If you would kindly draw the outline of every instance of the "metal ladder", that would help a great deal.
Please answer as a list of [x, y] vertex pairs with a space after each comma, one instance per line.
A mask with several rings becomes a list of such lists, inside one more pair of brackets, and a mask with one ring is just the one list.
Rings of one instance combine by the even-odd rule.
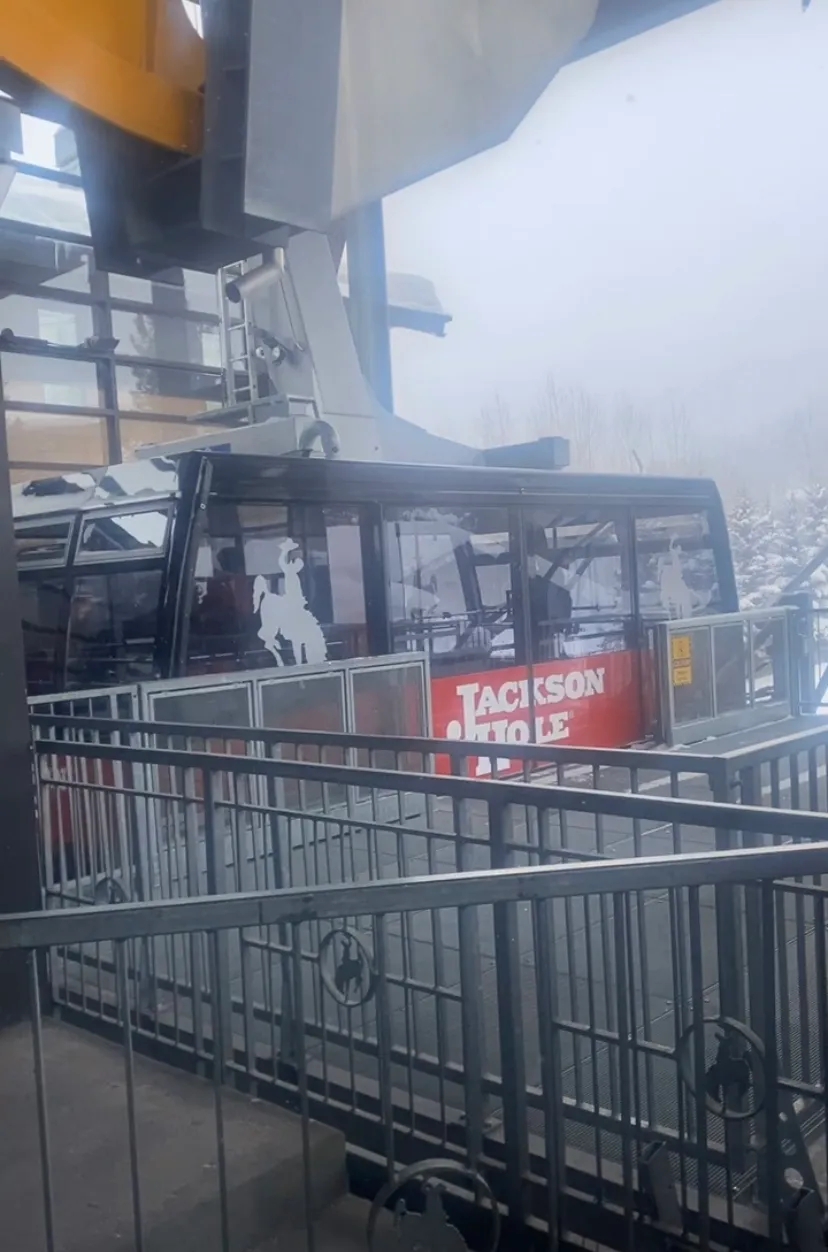
[[259, 257], [248, 261], [237, 262], [222, 269], [218, 273], [221, 326], [221, 347], [225, 397], [225, 405], [229, 407], [256, 401], [260, 398], [258, 372], [255, 368], [253, 360], [255, 345], [254, 325], [250, 319], [247, 301], [242, 301], [241, 305], [231, 302], [226, 296], [226, 284], [232, 279], [236, 279], [258, 264]]

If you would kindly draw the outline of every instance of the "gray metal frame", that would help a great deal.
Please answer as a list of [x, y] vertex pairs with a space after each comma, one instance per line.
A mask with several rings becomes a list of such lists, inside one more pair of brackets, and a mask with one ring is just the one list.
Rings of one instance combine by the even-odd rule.
[[[197, 1046], [175, 1039], [179, 1064], [189, 1058], [215, 1085], [218, 1152], [225, 1084], [297, 1107], [306, 1127], [313, 1117], [344, 1128], [355, 1151], [351, 1167], [375, 1188], [398, 1182], [403, 1167], [459, 1170], [453, 1219], [481, 1223], [479, 1170], [499, 1202], [512, 1240], [533, 1227], [555, 1247], [583, 1238], [614, 1248], [663, 1248], [666, 1240], [771, 1252], [784, 1242], [804, 1248], [822, 1225], [819, 1186], [793, 1110], [803, 1104], [824, 1110], [827, 1003], [825, 901], [821, 878], [828, 870], [828, 841], [799, 846], [511, 868], [494, 873], [434, 873], [426, 878], [337, 884], [201, 899], [76, 908], [0, 919], [0, 951], [31, 952], [34, 1047], [48, 1252], [56, 1248], [52, 1179], [61, 1162], [51, 1156], [36, 967], [39, 952], [59, 963], [68, 951], [111, 953], [107, 985], [112, 1033], [124, 1043], [125, 1097], [131, 1176], [136, 1180], [149, 1145], [139, 1139], [133, 1051], [163, 1044], [142, 993], [148, 952], [153, 972], [170, 948], [200, 954]], [[707, 978], [712, 891], [729, 902], [755, 895], [764, 978], [748, 992], [758, 1029], [722, 1016]], [[787, 978], [789, 903], [806, 900], [814, 922], [807, 949], [816, 971], [817, 1023], [806, 1074], [794, 1075], [787, 1040]], [[664, 938], [681, 993], [665, 1034], [649, 1016], [640, 990], [647, 963], [638, 937], [640, 915], [662, 899], [670, 922]], [[588, 918], [606, 908], [611, 944], [611, 993], [604, 1015], [598, 969], [591, 969], [584, 1003], [574, 1011], [565, 970], [577, 934], [560, 923], [572, 910]], [[374, 975], [361, 1007], [338, 1009], [322, 963], [334, 933], [358, 935]], [[452, 989], [443, 970], [428, 988], [407, 963], [418, 917], [440, 930], [450, 918], [459, 926], [459, 983]], [[256, 1025], [255, 959], [260, 956], [293, 1008], [288, 1048], [264, 992], [265, 1031]], [[713, 1029], [746, 1046], [740, 1065], [753, 1077], [737, 1097], [719, 1074]], [[427, 1001], [452, 1017], [435, 1057], [417, 1043], [417, 1004]], [[719, 825], [762, 820], [778, 830], [779, 815], [697, 804]], [[522, 784], [451, 781], [456, 796], [482, 789], [499, 807], [504, 796], [527, 794]], [[532, 956], [516, 966], [522, 994], [515, 1000], [507, 938], [514, 928]], [[500, 926], [488, 965], [478, 940], [493, 910]], [[757, 1127], [743, 1162], [737, 1131], [745, 1123]], [[797, 814], [791, 828], [816, 831], [815, 821]], [[430, 1095], [413, 1087], [417, 1073], [431, 1079]], [[241, 956], [241, 981], [232, 982], [233, 952]], [[494, 1059], [487, 1049], [493, 1021], [499, 1045]], [[134, 1187], [136, 1228], [141, 1226], [140, 1187]], [[216, 1182], [226, 1211], [225, 1173], [219, 1169]], [[495, 980], [495, 1019], [484, 988]], [[230, 1252], [227, 1223], [221, 1232], [221, 1252]], [[454, 1061], [443, 1050], [448, 1039], [454, 1040]]]
[[[661, 737], [665, 743], [675, 746], [697, 743], [707, 738], [750, 729], [788, 718], [797, 713], [796, 680], [792, 666], [791, 632], [794, 625], [793, 609], [787, 607], [729, 613], [656, 623], [656, 659]], [[700, 631], [706, 632], [710, 648], [710, 675], [706, 690], [712, 712], [711, 716], [681, 720], [677, 715], [672, 670], [671, 643], [675, 636], [690, 635]], [[716, 636], [718, 632], [742, 625], [748, 630], [743, 660], [748, 674], [745, 707], [736, 710], [718, 711], [716, 668]], [[758, 640], [754, 637], [760, 624], [767, 625], [780, 622], [783, 628], [784, 652], [780, 667], [786, 689], [783, 696], [770, 702], [759, 700], [756, 680]]]

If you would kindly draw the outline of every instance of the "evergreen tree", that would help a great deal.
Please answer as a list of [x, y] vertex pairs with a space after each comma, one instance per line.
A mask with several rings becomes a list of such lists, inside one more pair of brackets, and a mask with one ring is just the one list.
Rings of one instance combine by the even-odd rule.
[[[820, 483], [812, 483], [802, 494], [802, 545], [805, 552], [805, 559], [802, 564], [811, 559], [824, 549], [828, 549], [828, 488]], [[815, 601], [820, 602], [828, 601], [828, 566], [824, 564], [815, 570], [810, 579], [811, 592]]]
[[767, 603], [768, 586], [771, 575], [771, 562], [769, 548], [772, 527], [770, 511], [762, 508], [749, 496], [743, 495], [736, 502], [729, 516], [729, 530], [739, 601], [743, 609], [758, 607]]
[[777, 512], [777, 538], [780, 550], [780, 568], [782, 591], [796, 577], [808, 559], [809, 551], [805, 541], [801, 493], [788, 492]]

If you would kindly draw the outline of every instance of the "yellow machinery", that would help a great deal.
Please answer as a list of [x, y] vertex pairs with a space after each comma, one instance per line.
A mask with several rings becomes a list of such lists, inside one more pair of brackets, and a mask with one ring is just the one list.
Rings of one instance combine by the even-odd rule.
[[202, 38], [179, 0], [10, 0], [0, 7], [0, 85], [22, 108], [70, 124], [76, 133], [97, 256], [103, 266], [147, 274], [175, 264], [208, 269], [260, 252], [294, 229], [328, 230], [342, 215], [507, 138], [564, 62], [708, 2], [704, 0], [201, 0]]

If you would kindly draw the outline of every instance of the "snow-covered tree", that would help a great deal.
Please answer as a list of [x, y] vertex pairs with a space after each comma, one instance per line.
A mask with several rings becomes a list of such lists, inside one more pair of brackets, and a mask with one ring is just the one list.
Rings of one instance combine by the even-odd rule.
[[[802, 545], [805, 551], [805, 561], [811, 560], [820, 550], [828, 548], [828, 489], [824, 484], [813, 482], [802, 493]], [[821, 565], [815, 570], [810, 579], [811, 592], [815, 601], [821, 602], [828, 601], [828, 567]]]
[[767, 504], [761, 505], [747, 495], [743, 495], [736, 502], [729, 516], [730, 540], [740, 604], [743, 609], [762, 607], [773, 603], [781, 589], [781, 568], [780, 539], [772, 511]]

